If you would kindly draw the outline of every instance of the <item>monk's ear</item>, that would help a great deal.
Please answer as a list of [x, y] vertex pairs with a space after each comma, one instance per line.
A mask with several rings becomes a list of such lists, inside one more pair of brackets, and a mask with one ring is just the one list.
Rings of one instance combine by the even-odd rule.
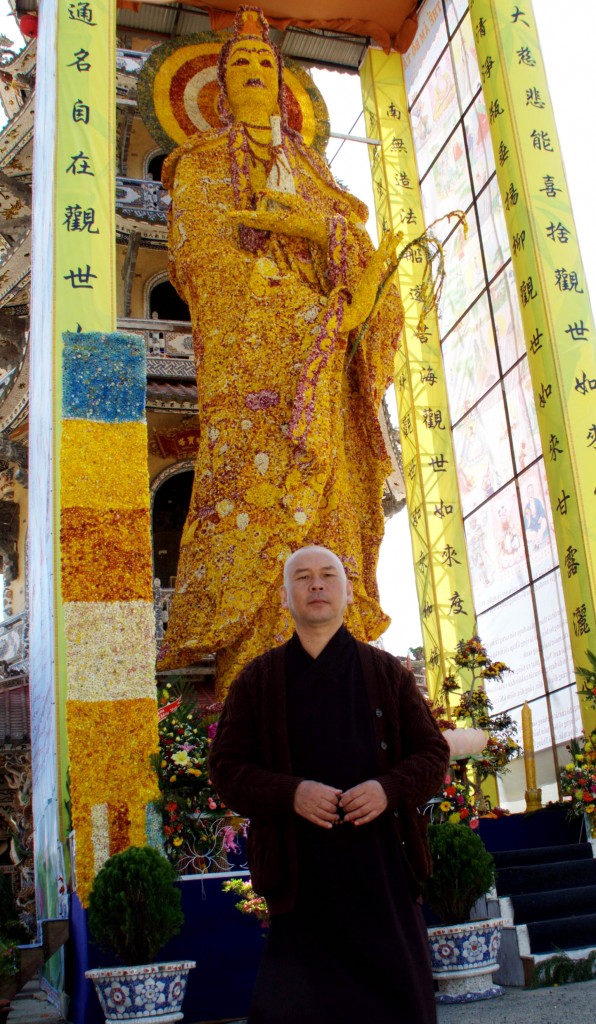
[[288, 609], [287, 591], [286, 586], [282, 585], [279, 590], [280, 594], [281, 605], [283, 609]]
[[348, 578], [346, 581], [346, 586], [347, 604], [352, 604], [354, 599], [352, 582]]

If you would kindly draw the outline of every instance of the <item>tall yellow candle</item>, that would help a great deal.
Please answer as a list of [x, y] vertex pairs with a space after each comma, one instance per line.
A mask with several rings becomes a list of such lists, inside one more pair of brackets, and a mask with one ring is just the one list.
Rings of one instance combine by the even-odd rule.
[[533, 734], [531, 709], [526, 701], [522, 709], [522, 727], [526, 780], [527, 788], [530, 790], [536, 788], [536, 775]]
[[525, 702], [522, 709], [522, 728], [526, 782], [526, 807], [529, 812], [541, 808], [541, 791], [536, 788], [536, 771], [531, 710], [529, 704]]

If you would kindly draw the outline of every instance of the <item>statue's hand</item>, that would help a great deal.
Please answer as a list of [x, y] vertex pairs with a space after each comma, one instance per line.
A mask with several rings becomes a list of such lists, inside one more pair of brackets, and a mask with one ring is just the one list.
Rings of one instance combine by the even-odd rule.
[[402, 232], [389, 231], [385, 234], [378, 248], [366, 267], [358, 284], [352, 294], [351, 304], [345, 306], [342, 328], [344, 332], [348, 332], [362, 324], [372, 312], [377, 296], [378, 289], [384, 276], [384, 264], [393, 255], [403, 236]]
[[228, 214], [232, 222], [277, 234], [283, 234], [293, 237], [305, 238], [326, 248], [328, 238], [328, 232], [326, 220], [319, 212], [301, 197], [288, 193], [281, 193], [270, 191], [265, 191], [259, 194], [257, 210], [232, 211]]

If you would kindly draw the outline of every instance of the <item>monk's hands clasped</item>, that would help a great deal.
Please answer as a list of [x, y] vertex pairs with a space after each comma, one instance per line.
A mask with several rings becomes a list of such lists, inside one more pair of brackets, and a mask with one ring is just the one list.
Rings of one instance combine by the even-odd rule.
[[294, 809], [296, 813], [322, 828], [330, 828], [339, 821], [338, 804], [339, 799], [342, 795], [342, 791], [316, 781], [303, 780], [296, 789], [294, 799]]
[[378, 781], [373, 779], [360, 784], [342, 794], [338, 804], [344, 813], [344, 822], [351, 822], [356, 826], [366, 824], [374, 820], [385, 811], [388, 805], [387, 796], [382, 786]]
[[360, 784], [345, 792], [315, 781], [304, 780], [297, 787], [294, 799], [294, 808], [295, 812], [320, 827], [329, 828], [341, 822], [351, 822], [356, 826], [366, 824], [374, 820], [388, 807], [388, 801], [384, 789], [377, 780], [369, 780]]

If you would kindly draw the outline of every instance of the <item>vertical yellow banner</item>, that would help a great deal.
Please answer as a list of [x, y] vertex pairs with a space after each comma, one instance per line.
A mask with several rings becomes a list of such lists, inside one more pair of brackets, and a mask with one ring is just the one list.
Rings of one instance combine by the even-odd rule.
[[53, 315], [53, 500], [55, 561], [54, 584], [57, 713], [58, 723], [57, 746], [63, 796], [66, 801], [67, 753], [65, 711], [66, 689], [66, 665], [59, 543], [60, 529], [60, 455], [62, 412], [62, 365], [63, 333], [73, 331], [114, 330], [116, 322], [115, 233], [115, 85], [116, 5], [114, 0], [57, 0], [56, 63], [55, 184], [53, 210], [54, 276]]
[[60, 0], [58, 12], [57, 63], [57, 120], [55, 218], [55, 298], [57, 339], [66, 331], [114, 330], [116, 321], [115, 252], [115, 39], [116, 4], [113, 0], [94, 0], [87, 2]]
[[[435, 309], [424, 316], [422, 281], [425, 258], [422, 248], [414, 245], [401, 261], [398, 274], [406, 321], [396, 357], [395, 375], [405, 482], [430, 695], [435, 696], [449, 670], [446, 662], [460, 640], [466, 639], [475, 631], [475, 617], [454, 456], [441, 347]], [[360, 73], [368, 136], [381, 139], [381, 145], [372, 149], [371, 162], [379, 236], [391, 228], [404, 232], [403, 246], [422, 235], [425, 228], [401, 57], [370, 48]]]
[[[596, 336], [544, 68], [530, 0], [518, 4], [507, 0], [471, 0], [470, 9], [494, 151], [499, 185], [505, 213], [520, 304], [553, 515], [574, 665], [586, 664], [586, 648], [595, 648], [596, 622]], [[596, 727], [596, 714], [583, 702], [582, 715], [587, 730]]]
[[56, 638], [61, 750], [68, 736], [72, 828], [76, 831], [78, 897], [86, 906], [94, 875], [110, 855], [146, 841], [146, 810], [158, 792], [151, 760], [158, 747], [155, 677], [155, 646], [145, 404], [146, 372], [144, 339], [115, 333], [115, 49], [116, 5], [114, 0], [60, 1], [58, 6], [56, 174], [54, 205], [55, 251], [55, 492], [60, 541], [56, 598]]

